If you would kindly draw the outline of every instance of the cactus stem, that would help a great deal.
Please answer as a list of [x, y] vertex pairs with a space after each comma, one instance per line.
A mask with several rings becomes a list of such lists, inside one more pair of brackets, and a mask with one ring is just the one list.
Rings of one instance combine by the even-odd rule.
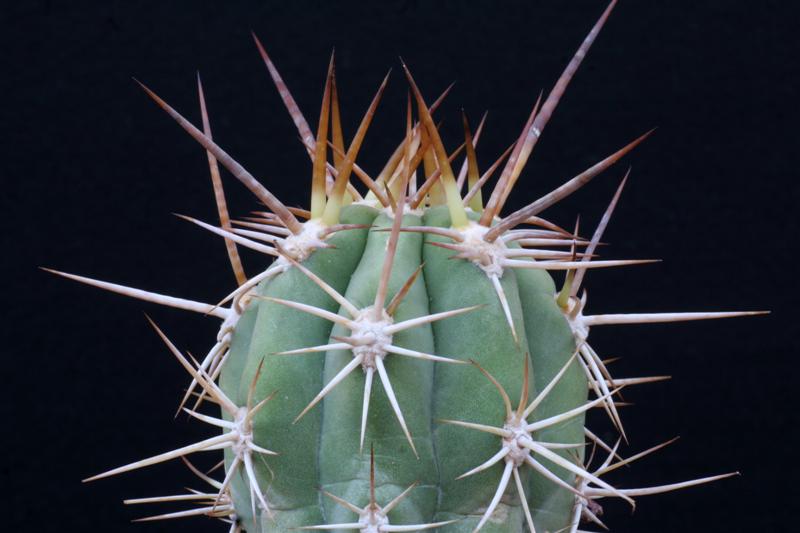
[[[362, 407], [360, 445], [363, 449], [368, 410], [374, 376], [376, 370], [395, 414], [415, 455], [416, 449], [393, 390], [383, 359], [388, 353], [439, 362], [462, 363], [461, 361], [395, 346], [391, 342], [393, 335], [401, 331], [474, 310], [477, 306], [438, 313], [406, 320], [398, 323], [392, 323], [391, 316], [384, 308], [387, 287], [402, 221], [402, 207], [405, 203], [403, 194], [393, 222], [390, 238], [387, 244], [387, 253], [381, 273], [374, 305], [360, 310], [316, 275], [289, 258], [290, 262], [335, 300], [351, 315], [352, 319], [307, 304], [269, 297], [258, 297], [302, 311], [339, 324], [351, 330], [352, 337], [334, 337], [339, 342], [281, 352], [276, 355], [293, 355], [337, 349], [350, 349], [354, 358], [333, 377], [292, 422], [297, 422], [358, 366], [362, 366], [366, 374]], [[393, 311], [419, 273], [418, 268], [391, 301], [389, 308]], [[405, 182], [400, 190], [405, 190]]]
[[358, 530], [364, 533], [401, 533], [438, 528], [459, 521], [451, 520], [425, 524], [401, 525], [391, 525], [387, 515], [418, 485], [418, 481], [412, 484], [383, 507], [377, 503], [375, 495], [375, 481], [374, 450], [371, 450], [370, 461], [370, 473], [369, 502], [365, 507], [361, 508], [329, 492], [322, 490], [323, 494], [339, 505], [358, 515], [358, 522], [305, 526], [296, 528], [302, 530], [334, 530], [338, 529], [353, 530]]
[[[230, 231], [231, 225], [228, 209], [217, 161], [212, 152], [206, 150], [210, 173], [221, 227]], [[247, 280], [236, 245], [232, 240], [226, 239], [225, 243], [227, 252], [231, 266], [238, 284], [241, 285]], [[210, 125], [204, 94], [199, 72], [197, 74], [197, 87], [203, 127], [203, 132], [209, 139], [213, 140]]]
[[482, 224], [488, 226], [493, 217], [499, 215], [504, 203], [526, 163], [528, 158], [536, 145], [542, 132], [547, 124], [565, 91], [582, 61], [592, 45], [614, 7], [617, 0], [612, 0], [580, 46], [544, 102], [540, 111], [527, 129], [518, 157], [513, 163], [507, 165], [490, 198], [485, 214], [490, 215], [481, 219]]
[[[524, 407], [528, 397], [523, 392], [517, 411], [509, 416], [510, 406], [507, 395], [500, 384], [488, 372], [476, 365], [487, 378], [493, 383], [500, 393], [506, 407], [507, 417], [503, 427], [452, 420], [443, 420], [443, 422], [496, 435], [502, 438], [501, 450], [484, 463], [464, 474], [459, 478], [468, 476], [490, 467], [501, 460], [505, 460], [505, 467], [493, 499], [475, 530], [479, 530], [495, 509], [508, 484], [512, 471], [525, 463], [560, 485], [580, 495], [579, 491], [567, 484], [534, 459], [530, 454], [535, 453], [549, 460], [555, 464], [600, 486], [614, 495], [625, 499], [634, 507], [634, 502], [630, 497], [621, 493], [589, 472], [551, 451], [552, 443], [540, 443], [533, 438], [532, 433], [582, 414], [603, 401], [605, 396], [560, 414], [529, 424], [526, 419], [551, 391], [578, 355], [577, 349], [568, 362], [528, 406]], [[525, 363], [525, 374], [529, 373], [529, 367]], [[519, 496], [524, 499], [524, 490]], [[615, 389], [611, 394], [617, 393], [619, 389]]]

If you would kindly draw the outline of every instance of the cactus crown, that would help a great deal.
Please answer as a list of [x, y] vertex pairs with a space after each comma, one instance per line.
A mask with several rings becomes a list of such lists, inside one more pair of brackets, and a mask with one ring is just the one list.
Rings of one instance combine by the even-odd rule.
[[[544, 196], [503, 217], [502, 210], [561, 97], [614, 6], [613, 0], [589, 33], [546, 98], [539, 97], [518, 139], [481, 174], [476, 151], [485, 120], [474, 131], [463, 113], [464, 144], [448, 154], [432, 116], [450, 88], [429, 106], [405, 63], [401, 66], [410, 86], [403, 138], [380, 173], [373, 178], [355, 161], [389, 78], [384, 77], [348, 147], [342, 132], [333, 56], [328, 67], [317, 131], [314, 135], [259, 39], [254, 40], [313, 164], [309, 210], [289, 208], [213, 141], [200, 78], [197, 82], [203, 129], [197, 128], [141, 82], [143, 90], [206, 150], [220, 218], [220, 226], [182, 217], [223, 238], [238, 287], [216, 304], [196, 302], [55, 271], [62, 276], [139, 299], [213, 316], [223, 321], [215, 343], [201, 361], [183, 353], [151, 319], [151, 325], [192, 379], [178, 409], [218, 430], [213, 437], [90, 477], [91, 481], [178, 458], [212, 488], [175, 496], [126, 500], [128, 504], [189, 501], [200, 506], [147, 518], [153, 520], [205, 515], [229, 521], [231, 531], [348, 530], [391, 532], [437, 529], [444, 531], [578, 531], [582, 519], [603, 527], [599, 498], [618, 497], [634, 507], [634, 498], [704, 483], [734, 475], [725, 474], [667, 485], [632, 489], [612, 487], [602, 476], [666, 446], [670, 441], [623, 459], [617, 451], [626, 436], [619, 410], [621, 388], [667, 379], [663, 376], [616, 379], [587, 339], [594, 326], [735, 317], [758, 312], [585, 314], [587, 297], [582, 285], [588, 269], [643, 264], [651, 260], [598, 260], [595, 253], [629, 176], [628, 169], [591, 237], [582, 237], [578, 223], [569, 231], [538, 215], [609, 168], [651, 134], [645, 133]], [[241, 220], [230, 220], [217, 165], [221, 164], [267, 207]], [[585, 426], [585, 414], [592, 408], [602, 409], [621, 437], [611, 446]], [[190, 453], [224, 450], [223, 478], [214, 479], [185, 459]], [[275, 259], [262, 273], [247, 277], [236, 247], [248, 247]], [[557, 289], [548, 271], [565, 271], [563, 285]], [[503, 166], [490, 195], [486, 182]], [[462, 152], [465, 158], [457, 173], [451, 164]]]

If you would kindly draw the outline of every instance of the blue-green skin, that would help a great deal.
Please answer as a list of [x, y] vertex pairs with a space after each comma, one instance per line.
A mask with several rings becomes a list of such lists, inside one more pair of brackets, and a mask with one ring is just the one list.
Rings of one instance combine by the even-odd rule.
[[[256, 401], [278, 390], [274, 399], [258, 413], [254, 421], [254, 435], [256, 443], [281, 455], [262, 459], [256, 456], [255, 465], [260, 484], [274, 513], [275, 521], [265, 517], [264, 531], [277, 531], [321, 522], [322, 515], [319, 505], [319, 439], [322, 417], [319, 409], [309, 412], [300, 423], [292, 425], [292, 421], [322, 387], [323, 354], [310, 354], [303, 356], [275, 356], [276, 352], [327, 343], [331, 327], [330, 322], [265, 300], [254, 299], [234, 333], [230, 356], [220, 377], [222, 390], [238, 405], [246, 405], [248, 389], [263, 358], [264, 362], [254, 395]], [[362, 255], [368, 230], [352, 230], [335, 234], [329, 241], [335, 248], [315, 251], [303, 264], [340, 291], [345, 291], [351, 275]], [[332, 311], [338, 310], [336, 302], [295, 267], [264, 282], [257, 288], [260, 295], [299, 301]], [[236, 475], [232, 488], [237, 514], [247, 531], [260, 531], [254, 527], [247, 481]], [[342, 223], [370, 224], [376, 215], [374, 210], [361, 206], [353, 206], [342, 211]], [[257, 316], [249, 318], [255, 307]], [[226, 454], [227, 464], [231, 459], [230, 454]]]
[[[519, 287], [527, 338], [533, 365], [534, 387], [541, 391], [563, 367], [574, 353], [576, 344], [568, 324], [560, 308], [555, 304], [556, 288], [552, 278], [545, 270], [515, 270]], [[528, 493], [530, 507], [537, 532], [554, 532], [568, 527], [576, 496], [537, 473], [532, 473]], [[587, 401], [588, 381], [576, 358], [553, 389], [533, 413], [531, 422], [559, 414], [579, 406]], [[581, 415], [538, 432], [534, 435], [538, 440], [546, 442], [583, 443], [586, 439], [584, 433], [585, 417]], [[539, 456], [539, 461], [551, 471], [570, 484], [574, 484], [575, 475]], [[555, 450], [559, 455], [583, 465], [585, 448], [581, 447], [574, 450]]]
[[[337, 371], [353, 357], [349, 351], [277, 357], [274, 352], [329, 343], [331, 335], [347, 335], [350, 331], [328, 321], [263, 300], [255, 300], [236, 325], [230, 357], [220, 378], [221, 387], [240, 405], [244, 405], [252, 378], [263, 357], [263, 370], [256, 387], [256, 401], [278, 389], [278, 394], [258, 415], [254, 431], [257, 444], [282, 454], [256, 461], [259, 480], [276, 518], [264, 516], [253, 522], [246, 481], [237, 475], [232, 486], [237, 515], [246, 531], [280, 532], [303, 526], [356, 521], [357, 516], [321, 495], [320, 487], [361, 507], [369, 502], [369, 446], [375, 446], [377, 503], [383, 505], [414, 482], [420, 483], [389, 516], [392, 525], [460, 519], [441, 531], [471, 533], [496, 490], [503, 463], [459, 481], [454, 478], [488, 459], [500, 449], [500, 437], [437, 422], [441, 419], [455, 419], [501, 426], [506, 418], [503, 403], [495, 387], [473, 366], [429, 362], [388, 354], [384, 363], [420, 457], [414, 456], [375, 372], [364, 450], [358, 451], [365, 374], [358, 368], [294, 425], [292, 421]], [[423, 242], [447, 240], [417, 233], [401, 233], [386, 302], [424, 260], [424, 270], [394, 314], [395, 321], [481, 304], [475, 311], [395, 334], [393, 343], [407, 348], [463, 360], [475, 360], [501, 383], [516, 406], [523, 385], [523, 361], [529, 352], [532, 371], [530, 398], [547, 384], [574, 352], [574, 341], [566, 321], [555, 301], [553, 279], [544, 271], [506, 271], [501, 282], [508, 298], [519, 341], [515, 343], [490, 281], [482, 271], [470, 262], [451, 258], [453, 252]], [[333, 286], [358, 308], [372, 306], [390, 232], [356, 230], [338, 233], [330, 240], [337, 248], [317, 251], [303, 264]], [[538, 532], [555, 531], [568, 525], [574, 502], [573, 495], [525, 468], [520, 469]], [[297, 269], [291, 269], [260, 285], [258, 294], [298, 301], [336, 312], [338, 305]], [[587, 379], [575, 363], [533, 416], [533, 420], [563, 412], [586, 401]], [[523, 511], [512, 480], [497, 510], [481, 531], [512, 533], [526, 530]], [[536, 438], [552, 442], [583, 443], [583, 418], [579, 417], [556, 428], [540, 432]], [[342, 223], [374, 223], [374, 229], [389, 228], [392, 218], [360, 205], [344, 209]], [[450, 226], [448, 212], [441, 207], [428, 210], [423, 216], [405, 215], [403, 225]], [[573, 475], [538, 458], [571, 484]]]
[[[365, 376], [358, 368], [325, 398], [321, 440], [320, 473], [323, 488], [361, 507], [369, 503], [370, 446], [375, 446], [376, 496], [379, 504], [387, 503], [414, 482], [420, 483], [391, 514], [393, 523], [423, 523], [429, 521], [435, 510], [439, 477], [434, 465], [431, 433], [434, 363], [388, 353], [384, 360], [391, 384], [419, 454], [419, 460], [415, 457], [390, 404], [376, 371], [373, 383], [364, 451], [359, 453], [360, 427]], [[351, 280], [345, 297], [359, 309], [373, 305], [389, 235], [388, 231], [371, 231], [363, 257]], [[421, 264], [422, 234], [403, 232], [399, 237], [387, 298], [387, 305], [394, 294]], [[416, 281], [394, 314], [395, 323], [428, 314], [428, 300], [423, 273]], [[428, 353], [434, 353], [433, 333], [429, 324], [396, 333], [391, 342], [402, 347]], [[353, 357], [349, 349], [327, 352], [324, 382], [328, 381]], [[322, 503], [328, 523], [353, 522], [353, 513], [324, 497]], [[381, 213], [375, 221], [374, 229], [391, 227], [392, 219]], [[420, 225], [420, 217], [406, 215], [403, 225]], [[333, 331], [334, 335], [347, 335], [349, 331], [338, 324]]]
[[[423, 251], [431, 301], [431, 313], [474, 305], [484, 305], [479, 310], [452, 319], [447, 323], [433, 324], [437, 352], [452, 354], [462, 359], [475, 361], [496, 378], [514, 400], [519, 398], [523, 380], [523, 368], [527, 350], [527, 344], [514, 271], [507, 271], [501, 281], [506, 294], [520, 342], [515, 342], [493, 286], [483, 271], [469, 261], [449, 259], [455, 252], [427, 244]], [[503, 462], [487, 470], [460, 480], [454, 478], [486, 461], [501, 449], [501, 440], [496, 436], [447, 424], [438, 424], [434, 430], [442, 488], [436, 520], [463, 519], [441, 529], [451, 532], [472, 532], [494, 494], [502, 472]], [[502, 427], [506, 417], [504, 406], [496, 387], [474, 367], [440, 366], [436, 368], [434, 414], [437, 419], [461, 420]], [[481, 530], [489, 533], [522, 531], [524, 516], [514, 490], [509, 490], [494, 517], [505, 517], [500, 523], [491, 518]], [[450, 218], [445, 208], [435, 208], [426, 213], [425, 223], [431, 226], [450, 227]], [[442, 241], [441, 236], [425, 236], [428, 242]]]

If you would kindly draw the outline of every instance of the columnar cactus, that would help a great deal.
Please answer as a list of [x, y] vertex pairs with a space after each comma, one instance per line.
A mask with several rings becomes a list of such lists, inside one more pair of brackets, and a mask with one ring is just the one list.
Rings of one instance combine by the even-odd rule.
[[[517, 141], [481, 175], [475, 149], [484, 123], [473, 132], [464, 115], [465, 142], [451, 154], [446, 151], [432, 116], [445, 95], [429, 106], [406, 65], [402, 66], [410, 87], [404, 137], [384, 168], [373, 178], [354, 162], [389, 76], [382, 82], [348, 148], [343, 141], [333, 60], [328, 69], [316, 136], [312, 132], [266, 52], [256, 38], [261, 55], [295, 123], [312, 162], [310, 209], [289, 209], [213, 141], [199, 79], [202, 131], [142, 84], [148, 95], [206, 149], [220, 216], [220, 227], [183, 217], [224, 238], [239, 287], [216, 304], [205, 304], [67, 274], [63, 276], [128, 296], [217, 317], [222, 323], [215, 344], [200, 361], [182, 353], [153, 322], [153, 326], [191, 379], [179, 409], [216, 428], [207, 439], [93, 476], [94, 480], [203, 451], [224, 451], [223, 475], [215, 479], [186, 464], [212, 488], [170, 497], [130, 500], [126, 503], [188, 501], [199, 506], [149, 519], [205, 515], [229, 521], [231, 531], [266, 532], [312, 529], [393, 532], [433, 529], [449, 532], [577, 532], [582, 519], [602, 526], [598, 498], [617, 497], [634, 506], [634, 497], [705, 483], [732, 473], [669, 485], [635, 489], [615, 488], [602, 475], [660, 448], [621, 458], [617, 444], [604, 442], [584, 425], [587, 410], [601, 408], [624, 440], [618, 397], [621, 388], [664, 378], [614, 378], [587, 338], [595, 326], [732, 317], [755, 313], [586, 314], [586, 293], [580, 291], [588, 269], [639, 264], [644, 260], [597, 260], [595, 252], [628, 177], [627, 172], [592, 236], [587, 238], [540, 218], [542, 212], [620, 160], [649, 135], [649, 131], [548, 194], [503, 217], [501, 211], [565, 89], [613, 8], [611, 1], [545, 100], [537, 102]], [[237, 222], [229, 219], [217, 163], [248, 187], [267, 208]], [[246, 278], [236, 246], [251, 248], [275, 259], [265, 272]], [[487, 181], [505, 161], [500, 177], [486, 198]], [[462, 150], [466, 157], [458, 173], [450, 164]], [[593, 466], [587, 447], [606, 457]], [[557, 286], [550, 274], [557, 270], [565, 281]]]

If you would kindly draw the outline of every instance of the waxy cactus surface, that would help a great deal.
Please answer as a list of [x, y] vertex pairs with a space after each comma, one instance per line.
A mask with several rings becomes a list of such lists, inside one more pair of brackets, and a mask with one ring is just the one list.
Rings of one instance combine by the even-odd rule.
[[[567, 230], [540, 217], [545, 210], [616, 163], [650, 134], [642, 135], [556, 189], [515, 212], [503, 215], [503, 207], [564, 91], [615, 4], [610, 3], [548, 95], [537, 102], [516, 142], [490, 166], [479, 169], [476, 149], [484, 121], [474, 131], [463, 115], [465, 143], [448, 153], [433, 116], [445, 96], [428, 102], [406, 66], [402, 68], [410, 87], [403, 138], [382, 171], [372, 177], [355, 160], [389, 77], [384, 79], [348, 146], [342, 133], [333, 58], [328, 69], [316, 135], [312, 131], [259, 40], [255, 41], [312, 161], [310, 209], [289, 209], [212, 140], [210, 125], [198, 78], [202, 123], [197, 128], [143, 84], [146, 93], [206, 149], [220, 216], [219, 226], [183, 217], [224, 238], [239, 287], [218, 303], [200, 303], [58, 272], [64, 276], [128, 296], [217, 317], [222, 323], [214, 346], [197, 360], [174, 345], [156, 323], [151, 324], [191, 379], [179, 409], [211, 427], [207, 439], [99, 474], [93, 480], [180, 458], [207, 484], [207, 490], [167, 497], [127, 500], [129, 504], [179, 502], [193, 504], [185, 510], [149, 517], [159, 519], [205, 515], [229, 522], [231, 531], [270, 532], [310, 529], [394, 532], [434, 529], [449, 532], [577, 532], [582, 527], [602, 527], [600, 499], [614, 497], [633, 507], [637, 497], [700, 484], [734, 475], [726, 474], [648, 488], [614, 488], [602, 476], [669, 443], [623, 458], [616, 447], [626, 438], [619, 406], [621, 389], [665, 377], [615, 378], [588, 340], [595, 326], [732, 317], [756, 313], [588, 314], [583, 282], [589, 269], [632, 266], [649, 260], [597, 258], [598, 247], [629, 174], [624, 177], [596, 229], [585, 237], [579, 225]], [[240, 220], [229, 219], [218, 164], [249, 188], [265, 207]], [[621, 440], [604, 443], [584, 422], [587, 410], [604, 410]], [[240, 245], [275, 258], [267, 270], [248, 279], [237, 252]], [[211, 475], [200, 471], [186, 457], [205, 451], [224, 452], [224, 465]]]

